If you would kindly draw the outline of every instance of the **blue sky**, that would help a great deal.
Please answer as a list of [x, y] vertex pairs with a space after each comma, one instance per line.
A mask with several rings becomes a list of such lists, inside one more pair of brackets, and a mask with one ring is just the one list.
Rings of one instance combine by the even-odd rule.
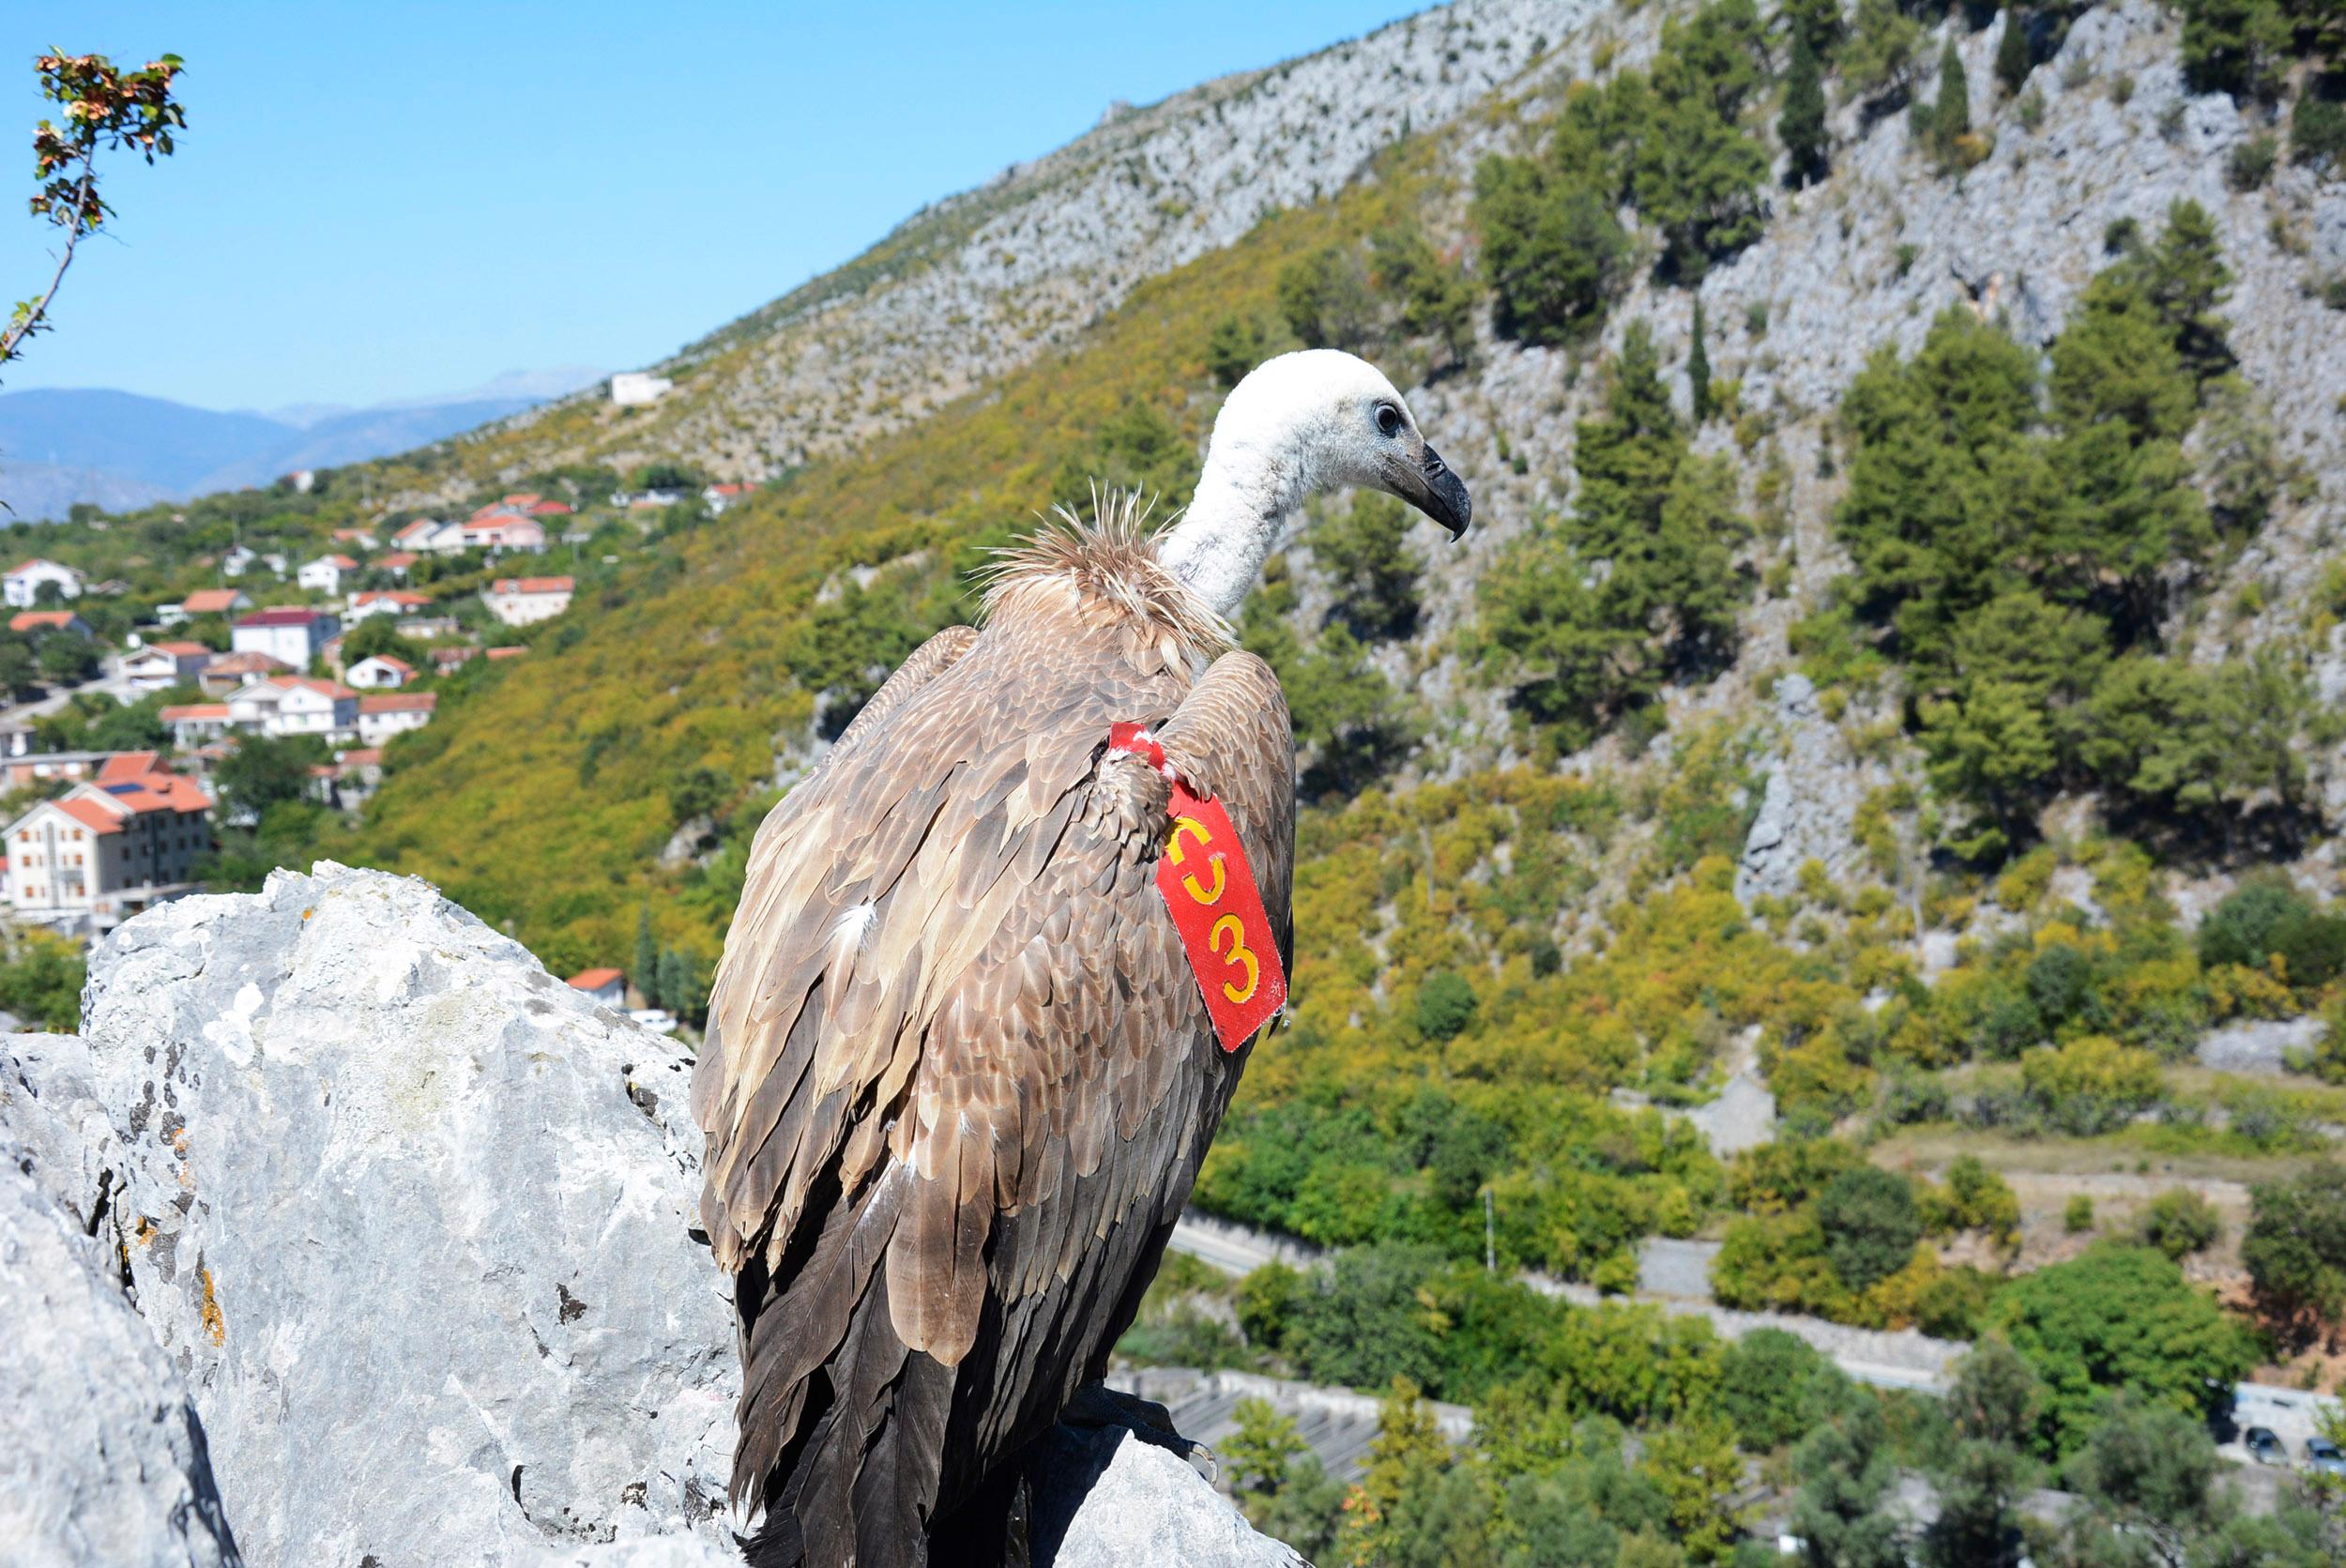
[[120, 219], [79, 252], [47, 335], [0, 378], [0, 389], [104, 385], [221, 409], [376, 401], [463, 390], [506, 372], [583, 364], [616, 370], [647, 362], [859, 251], [916, 207], [1081, 134], [1114, 99], [1145, 103], [1213, 75], [1272, 63], [1368, 31], [1409, 8], [1408, 0], [1191, 0], [1178, 8], [1062, 4], [851, 7], [560, 4], [63, 4], [8, 5], [0, 23], [0, 297], [13, 302], [47, 281], [53, 239], [23, 207], [31, 191], [30, 128], [41, 113], [30, 58], [45, 45], [136, 60], [179, 53], [190, 124], [178, 156], [153, 170], [119, 160], [105, 184]]

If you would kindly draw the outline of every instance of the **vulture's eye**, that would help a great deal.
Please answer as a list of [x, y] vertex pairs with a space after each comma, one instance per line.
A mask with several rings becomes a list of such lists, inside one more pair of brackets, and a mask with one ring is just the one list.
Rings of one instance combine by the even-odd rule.
[[1389, 403], [1381, 403], [1376, 409], [1375, 418], [1379, 433], [1388, 437], [1396, 436], [1402, 426], [1402, 418], [1397, 408]]

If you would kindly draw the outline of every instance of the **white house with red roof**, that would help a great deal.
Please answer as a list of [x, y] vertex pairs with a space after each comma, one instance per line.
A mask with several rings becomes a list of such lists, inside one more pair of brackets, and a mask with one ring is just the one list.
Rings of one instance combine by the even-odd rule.
[[466, 547], [496, 551], [517, 551], [542, 554], [548, 546], [545, 525], [533, 517], [510, 512], [494, 512], [484, 516], [477, 516], [462, 525], [462, 536]]
[[171, 733], [175, 749], [190, 750], [221, 738], [232, 728], [230, 705], [222, 701], [179, 705], [165, 705], [159, 710], [158, 719]]
[[330, 537], [333, 542], [358, 550], [371, 552], [377, 548], [378, 541], [372, 532], [362, 527], [346, 527], [334, 530]]
[[84, 579], [82, 573], [69, 567], [43, 558], [36, 557], [25, 560], [0, 575], [0, 596], [8, 605], [19, 608], [33, 608], [38, 601], [38, 591], [44, 586], [54, 586], [59, 597], [69, 599], [79, 598], [84, 590]]
[[419, 555], [430, 554], [449, 555], [460, 553], [466, 548], [461, 524], [422, 517], [405, 525], [394, 533], [392, 541], [400, 551]]
[[414, 566], [420, 556], [413, 551], [400, 550], [385, 554], [373, 560], [372, 569], [401, 582], [407, 581]]
[[288, 606], [255, 611], [237, 619], [231, 632], [234, 651], [265, 653], [297, 668], [308, 668], [322, 647], [342, 630], [339, 618], [333, 612], [305, 607]]
[[377, 615], [405, 616], [429, 607], [433, 601], [431, 595], [412, 590], [365, 590], [352, 594], [348, 600], [348, 618], [354, 622]]
[[108, 759], [93, 778], [56, 799], [38, 803], [5, 830], [8, 868], [7, 897], [18, 918], [69, 930], [106, 930], [152, 905], [199, 890], [190, 880], [193, 867], [209, 849], [212, 802], [192, 782], [168, 771], [156, 753], [123, 753]]
[[240, 687], [253, 680], [276, 675], [297, 673], [283, 662], [266, 654], [254, 652], [233, 652], [215, 656], [198, 677], [198, 684], [206, 694], [216, 699], [222, 699]]
[[395, 735], [429, 724], [436, 708], [436, 693], [388, 692], [359, 696], [357, 706], [358, 735], [362, 747], [379, 747]]
[[598, 967], [586, 970], [570, 978], [567, 982], [570, 987], [583, 993], [598, 1002], [615, 1008], [623, 1008], [627, 983], [624, 971], [615, 967]]
[[297, 585], [305, 590], [329, 595], [341, 594], [346, 579], [354, 577], [359, 570], [359, 563], [349, 556], [337, 553], [324, 556], [304, 563], [297, 571]]
[[713, 515], [721, 515], [727, 508], [747, 498], [755, 487], [746, 482], [728, 482], [708, 485], [702, 492], [702, 499]]
[[558, 616], [570, 607], [574, 592], [574, 580], [569, 575], [558, 576], [495, 579], [482, 594], [483, 604], [495, 617], [510, 626], [526, 625]]
[[157, 621], [163, 627], [176, 626], [197, 617], [208, 615], [231, 616], [251, 609], [253, 601], [242, 590], [234, 588], [201, 589], [189, 595], [182, 602], [159, 604], [156, 611]]
[[419, 674], [415, 667], [394, 656], [378, 654], [358, 661], [344, 671], [344, 679], [349, 685], [361, 690], [397, 690], [413, 683]]
[[156, 642], [124, 654], [118, 666], [124, 682], [134, 691], [150, 693], [195, 682], [214, 658], [213, 649], [190, 641]]
[[358, 733], [359, 715], [359, 693], [340, 682], [301, 676], [281, 676], [251, 682], [231, 693], [226, 702], [230, 728], [257, 731], [269, 736], [314, 735], [335, 739]]

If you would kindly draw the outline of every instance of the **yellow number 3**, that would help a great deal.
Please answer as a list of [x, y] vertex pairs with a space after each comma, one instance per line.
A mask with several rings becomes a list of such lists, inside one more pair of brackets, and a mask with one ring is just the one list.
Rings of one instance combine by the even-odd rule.
[[[1243, 965], [1247, 976], [1242, 987], [1226, 981], [1223, 988], [1227, 998], [1234, 1004], [1244, 1004], [1256, 993], [1259, 980], [1259, 967], [1257, 959], [1245, 945], [1243, 924], [1237, 914], [1225, 914], [1212, 926], [1209, 935], [1209, 948], [1229, 965]], [[1226, 932], [1231, 949], [1226, 957], [1222, 954], [1223, 939]]]

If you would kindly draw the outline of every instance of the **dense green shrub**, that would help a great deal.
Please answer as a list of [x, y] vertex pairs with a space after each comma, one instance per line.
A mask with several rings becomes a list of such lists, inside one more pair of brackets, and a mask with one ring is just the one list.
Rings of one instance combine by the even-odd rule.
[[2056, 1458], [2078, 1451], [2099, 1421], [2104, 1400], [2113, 1392], [2129, 1390], [2149, 1402], [2204, 1418], [2230, 1402], [2232, 1386], [2257, 1360], [2251, 1337], [2209, 1297], [2186, 1283], [2175, 1264], [2153, 1250], [2103, 1242], [2074, 1261], [2047, 1267], [2015, 1280], [1988, 1304], [1987, 1318], [2034, 1367], [2047, 1391], [2034, 1438], [2038, 1452]]
[[2300, 1342], [2321, 1328], [2336, 1322], [2346, 1304], [2346, 1166], [2327, 1160], [2293, 1177], [2253, 1187], [2251, 1219], [2242, 1240], [2241, 1253], [2261, 1311], [2294, 1341]]
[[1864, 1291], [1907, 1265], [1924, 1230], [1911, 1180], [1870, 1166], [1857, 1166], [1834, 1179], [1818, 1199], [1817, 1215], [1823, 1232], [1825, 1251], [1837, 1275], [1851, 1289]]

